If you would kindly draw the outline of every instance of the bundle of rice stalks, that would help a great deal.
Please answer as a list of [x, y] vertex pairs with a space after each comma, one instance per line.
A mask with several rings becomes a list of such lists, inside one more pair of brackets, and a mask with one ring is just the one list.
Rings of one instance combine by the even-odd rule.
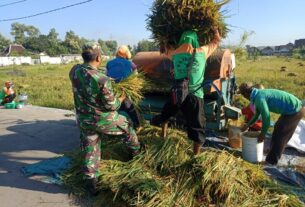
[[165, 139], [159, 136], [161, 132], [160, 128], [156, 127], [150, 127], [143, 130], [143, 132], [139, 134], [140, 139], [145, 145], [149, 145], [146, 147], [145, 154], [142, 156], [137, 157], [138, 162], [142, 163], [162, 176], [166, 176], [171, 175], [176, 168], [186, 161], [192, 156], [191, 145], [187, 139], [180, 137], [186, 137], [186, 134], [184, 132], [177, 130], [169, 129], [167, 133], [167, 138]]
[[[192, 181], [190, 182], [193, 189], [196, 189], [193, 195], [196, 199], [194, 204], [201, 206], [205, 203], [212, 204], [218, 206], [280, 206], [294, 206], [297, 200], [294, 196], [290, 197], [280, 192], [280, 187], [273, 183], [271, 181], [264, 173], [260, 167], [247, 163], [240, 159], [224, 151], [214, 150], [204, 152], [188, 162], [185, 162], [181, 168], [187, 171], [191, 172]], [[289, 197], [289, 201], [284, 199]], [[267, 182], [269, 186], [267, 188]]]
[[145, 79], [145, 77], [143, 73], [133, 73], [132, 75], [118, 83], [113, 83], [113, 87], [115, 94], [119, 97], [123, 95], [123, 93], [125, 93], [127, 98], [129, 98], [135, 106], [139, 106], [139, 105], [143, 98], [143, 94], [142, 90], [145, 85], [149, 84], [149, 81]]
[[[84, 163], [84, 154], [78, 149], [70, 153], [65, 154], [72, 159], [72, 164], [69, 170], [66, 171], [61, 177], [64, 183], [74, 195], [82, 197], [87, 195], [88, 193], [86, 189], [85, 183], [84, 176], [82, 172], [82, 166]], [[113, 137], [108, 137], [102, 136], [103, 140], [101, 144], [101, 151], [102, 167], [104, 164], [104, 162], [109, 160], [108, 164], [110, 164], [110, 161], [115, 161], [112, 163], [122, 162], [126, 162], [132, 159], [129, 150], [120, 142], [118, 142], [118, 139], [113, 139]]]
[[[109, 190], [113, 195], [113, 200], [117, 199], [125, 202], [130, 206], [140, 206], [144, 205], [148, 203], [160, 203], [163, 199], [162, 197], [163, 195], [161, 191], [167, 190], [161, 178], [155, 176], [148, 170], [144, 168], [140, 163], [136, 162], [130, 162], [126, 163], [112, 160], [108, 160], [101, 163], [101, 168], [100, 166], [101, 174], [99, 184], [100, 189], [105, 190]], [[101, 195], [98, 200], [97, 203], [103, 204], [104, 196]]]
[[[265, 175], [260, 166], [254, 165], [246, 162], [225, 151], [207, 149], [198, 156], [192, 156], [191, 144], [186, 138], [186, 134], [177, 130], [169, 130], [167, 139], [160, 138], [160, 128], [154, 127], [146, 127], [139, 134], [139, 138], [145, 145], [145, 151], [128, 162], [124, 162], [116, 160], [102, 160], [100, 168], [101, 175], [99, 178], [99, 188], [102, 192], [97, 198], [97, 206], [145, 206], [149, 207], [166, 206], [183, 206], [190, 207], [215, 205], [216, 206], [290, 206], [298, 207], [304, 206], [297, 198], [284, 190]], [[80, 167], [76, 163], [64, 178], [68, 179], [68, 184], [78, 183]], [[115, 147], [114, 150], [120, 150], [120, 147]], [[109, 147], [108, 152], [112, 145], [103, 147], [105, 148]], [[121, 156], [125, 156], [123, 152]], [[76, 189], [75, 185], [72, 189]]]
[[183, 31], [192, 30], [196, 32], [199, 38], [200, 44], [203, 45], [210, 43], [213, 39], [215, 34], [214, 28], [218, 28], [219, 31], [222, 37], [225, 37], [229, 30], [224, 21], [224, 14], [220, 10], [222, 6], [229, 2], [229, 0], [225, 0], [218, 2], [214, 0], [155, 0], [155, 1], [151, 9], [152, 14], [148, 15], [147, 24], [147, 28], [152, 32], [154, 40], [163, 48], [176, 48]]
[[[268, 205], [273, 206], [277, 205], [282, 206], [301, 206], [301, 204], [295, 196], [287, 196], [286, 193], [290, 193], [279, 186], [266, 176], [264, 172], [259, 166], [248, 163], [232, 155], [225, 151], [213, 150], [210, 149], [195, 157], [192, 156], [191, 147], [190, 143], [186, 140], [186, 134], [177, 130], [169, 130], [167, 139], [160, 143], [147, 147], [146, 154], [133, 160], [138, 162], [152, 170], [159, 176], [171, 178], [167, 182], [171, 189], [171, 194], [169, 194], [163, 202], [170, 206], [174, 206], [178, 204], [182, 206], [208, 206], [212, 204], [219, 206], [223, 205], [228, 206], [263, 206]], [[149, 144], [148, 140], [155, 139], [161, 133], [159, 128], [153, 127], [144, 129], [143, 134], [149, 135], [144, 137], [144, 143]]]

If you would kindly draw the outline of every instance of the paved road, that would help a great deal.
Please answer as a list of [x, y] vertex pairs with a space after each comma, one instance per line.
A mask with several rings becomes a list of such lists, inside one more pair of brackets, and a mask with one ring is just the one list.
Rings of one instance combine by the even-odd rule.
[[63, 152], [75, 149], [78, 145], [78, 130], [75, 123], [74, 117], [70, 111], [30, 106], [20, 109], [0, 109], [0, 206], [5, 207], [15, 207], [19, 206], [28, 207], [56, 207], [79, 206], [82, 205], [75, 202], [73, 199], [69, 198], [67, 192], [62, 187], [52, 184], [41, 182], [39, 177], [29, 178], [23, 176], [20, 172], [20, 168], [28, 164], [33, 163], [49, 158], [53, 157]]

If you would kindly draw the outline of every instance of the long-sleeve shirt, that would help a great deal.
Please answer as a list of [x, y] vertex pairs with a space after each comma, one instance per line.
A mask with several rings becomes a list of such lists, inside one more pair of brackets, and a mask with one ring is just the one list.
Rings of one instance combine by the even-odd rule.
[[72, 84], [74, 99], [76, 111], [81, 127], [86, 128], [90, 128], [95, 126], [101, 120], [107, 120], [107, 118], [116, 115], [112, 112], [115, 112], [119, 109], [121, 104], [119, 100], [115, 95], [113, 91], [110, 78], [105, 75], [102, 71], [98, 70], [87, 64], [83, 64], [81, 65], [77, 65], [72, 68], [69, 75]]
[[132, 62], [124, 58], [120, 57], [116, 57], [116, 58], [108, 62], [106, 66], [107, 71], [107, 75], [115, 80], [115, 82], [119, 82], [124, 79], [128, 77], [135, 69], [136, 71], [136, 65]]
[[291, 115], [296, 113], [300, 111], [302, 107], [302, 102], [298, 98], [291, 94], [284, 91], [273, 89], [256, 89], [254, 88], [251, 93], [250, 97], [250, 101], [254, 104], [256, 108], [256, 112], [253, 118], [249, 121], [248, 125], [250, 126], [255, 123], [255, 122], [259, 117], [261, 115], [263, 123], [262, 130], [262, 134], [266, 134], [268, 129], [270, 125], [270, 112], [276, 113], [282, 115]]

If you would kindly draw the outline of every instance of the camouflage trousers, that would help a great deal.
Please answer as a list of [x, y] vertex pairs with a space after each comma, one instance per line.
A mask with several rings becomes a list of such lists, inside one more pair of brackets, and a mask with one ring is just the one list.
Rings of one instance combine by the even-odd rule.
[[80, 128], [81, 134], [81, 147], [84, 157], [83, 172], [87, 178], [96, 178], [100, 175], [99, 170], [100, 163], [101, 159], [101, 143], [103, 140], [99, 134], [112, 135], [117, 135], [119, 139], [123, 136], [119, 136], [120, 135], [124, 135], [122, 140], [126, 145], [127, 147], [132, 153], [134, 155], [138, 154], [140, 150], [140, 145], [136, 134], [134, 130], [130, 124], [124, 116], [118, 114], [111, 122], [108, 117], [107, 121], [98, 122], [94, 130], [88, 129]]

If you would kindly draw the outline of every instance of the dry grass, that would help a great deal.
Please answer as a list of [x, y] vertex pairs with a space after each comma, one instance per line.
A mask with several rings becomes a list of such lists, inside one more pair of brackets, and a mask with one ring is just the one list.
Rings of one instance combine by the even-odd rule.
[[0, 68], [0, 85], [4, 84], [5, 81], [10, 80], [14, 82], [15, 86], [15, 92], [18, 94], [25, 92], [28, 94], [30, 104], [55, 108], [73, 109], [73, 98], [71, 84], [68, 75], [72, 65], [44, 65], [36, 65], [34, 66], [15, 66]]

